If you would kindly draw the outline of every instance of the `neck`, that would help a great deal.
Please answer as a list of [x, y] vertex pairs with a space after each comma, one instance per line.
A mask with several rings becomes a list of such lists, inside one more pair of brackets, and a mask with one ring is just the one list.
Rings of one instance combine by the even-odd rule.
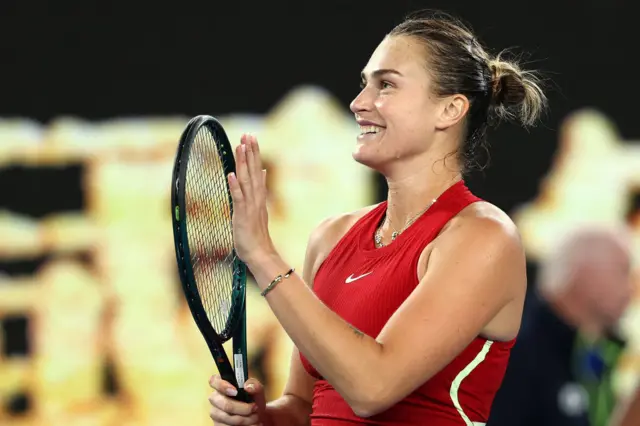
[[417, 167], [412, 171], [408, 167], [401, 175], [393, 176], [387, 176], [388, 193], [386, 219], [382, 231], [396, 231], [401, 232], [407, 223], [413, 220], [429, 207], [433, 200], [438, 198], [448, 187], [461, 180], [461, 175], [457, 167], [453, 167], [452, 161], [448, 160], [446, 166], [441, 161], [430, 166]]

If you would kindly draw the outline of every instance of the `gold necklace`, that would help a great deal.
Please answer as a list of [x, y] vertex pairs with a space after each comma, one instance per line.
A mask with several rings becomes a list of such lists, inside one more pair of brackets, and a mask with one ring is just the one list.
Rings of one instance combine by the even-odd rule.
[[[407, 221], [402, 229], [398, 233], [390, 222], [389, 223], [393, 230], [391, 237], [392, 242], [414, 222], [419, 217], [427, 211], [436, 201], [434, 198], [429, 205], [423, 210], [408, 220]], [[374, 235], [374, 240], [376, 248], [384, 247], [382, 246], [386, 245], [382, 243], [382, 239], [381, 230], [384, 225], [388, 220], [388, 216], [386, 214], [383, 222], [377, 229]]]

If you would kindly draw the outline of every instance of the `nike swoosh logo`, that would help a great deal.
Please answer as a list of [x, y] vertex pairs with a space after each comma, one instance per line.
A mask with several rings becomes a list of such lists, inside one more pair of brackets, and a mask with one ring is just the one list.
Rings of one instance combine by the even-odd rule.
[[352, 273], [350, 276], [345, 279], [345, 283], [349, 284], [368, 275], [370, 275], [373, 271], [366, 273], [356, 277], [355, 276], [354, 278]]

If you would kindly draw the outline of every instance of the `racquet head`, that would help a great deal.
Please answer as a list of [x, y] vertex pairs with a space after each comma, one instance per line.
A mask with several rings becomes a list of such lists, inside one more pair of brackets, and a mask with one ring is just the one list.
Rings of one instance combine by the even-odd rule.
[[[246, 358], [242, 361], [235, 356], [236, 338], [245, 341], [244, 330], [240, 330], [242, 335], [236, 333], [239, 328], [244, 328], [245, 306], [246, 265], [237, 257], [234, 246], [232, 223], [233, 206], [227, 179], [228, 174], [235, 171], [233, 152], [223, 127], [215, 118], [208, 116], [197, 116], [189, 122], [181, 137], [174, 167], [172, 186], [172, 199], [174, 238], [178, 268], [185, 295], [194, 318], [209, 346], [223, 378], [235, 385], [246, 377]], [[221, 344], [234, 337], [234, 363], [242, 362], [241, 369], [245, 370], [242, 376], [234, 375], [238, 379], [234, 382], [226, 370], [225, 363], [230, 365]], [[246, 354], [246, 347], [238, 350]]]

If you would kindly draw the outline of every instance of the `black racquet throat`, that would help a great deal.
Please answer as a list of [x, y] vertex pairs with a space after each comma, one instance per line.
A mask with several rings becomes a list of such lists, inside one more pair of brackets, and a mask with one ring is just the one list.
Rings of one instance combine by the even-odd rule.
[[[173, 171], [171, 194], [174, 240], [178, 268], [183, 290], [192, 315], [210, 350], [218, 369], [220, 376], [238, 389], [237, 400], [250, 402], [251, 398], [243, 388], [248, 374], [246, 342], [246, 265], [236, 256], [232, 230], [233, 205], [227, 179], [228, 174], [235, 171], [235, 162], [232, 149], [222, 125], [212, 116], [201, 115], [190, 120], [180, 138]], [[233, 339], [233, 367], [222, 345], [229, 339]]]

